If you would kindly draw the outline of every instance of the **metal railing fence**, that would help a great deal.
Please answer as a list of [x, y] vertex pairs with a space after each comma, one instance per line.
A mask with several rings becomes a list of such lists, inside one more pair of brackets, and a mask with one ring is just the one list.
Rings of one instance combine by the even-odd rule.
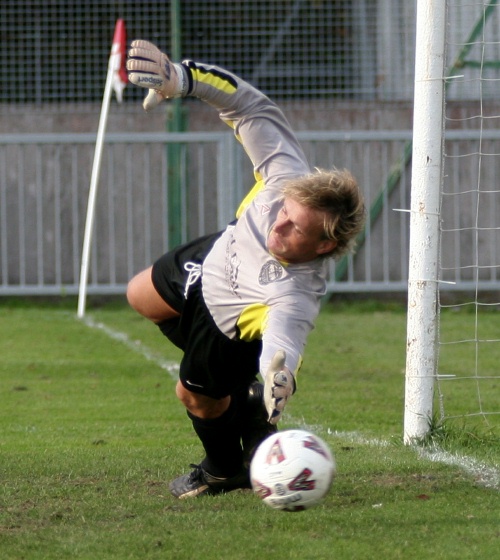
[[[229, 207], [237, 204], [235, 190], [224, 187], [235, 171], [235, 148], [231, 134], [211, 133], [144, 133], [140, 134], [108, 134], [103, 154], [97, 199], [88, 289], [89, 293], [121, 293], [128, 278], [161, 254], [169, 246], [173, 228], [182, 242], [223, 226]], [[77, 293], [91, 170], [96, 138], [94, 134], [15, 134], [0, 136], [0, 295], [32, 295]], [[179, 214], [174, 225], [168, 223], [169, 207], [168, 192], [174, 182], [181, 195]], [[179, 170], [168, 169], [167, 145], [178, 145]]]
[[[98, 192], [88, 288], [88, 294], [122, 294], [130, 277], [147, 266], [170, 246], [173, 226], [184, 241], [221, 228], [232, 218], [240, 200], [252, 185], [252, 168], [231, 133], [147, 133], [107, 134], [105, 144]], [[94, 134], [0, 134], [0, 296], [76, 294], [78, 290], [83, 235], [95, 139]], [[410, 175], [411, 131], [313, 132], [298, 133], [312, 166], [321, 167], [347, 167], [353, 171], [364, 191], [369, 214], [367, 228], [355, 257], [331, 266], [330, 292], [405, 292], [407, 287]], [[449, 289], [468, 289], [478, 276], [480, 289], [498, 289], [500, 279], [497, 238], [499, 229], [492, 222], [500, 213], [500, 203], [494, 195], [495, 178], [500, 173], [496, 159], [487, 155], [500, 153], [500, 131], [490, 130], [481, 137], [481, 158], [478, 154], [478, 131], [452, 131], [447, 135], [446, 150], [448, 154], [443, 203], [443, 279], [451, 282]], [[181, 205], [176, 223], [169, 223], [169, 192], [174, 184], [181, 190]], [[178, 145], [179, 168], [169, 169], [168, 145]], [[473, 271], [467, 262], [476, 251], [481, 251], [480, 269]], [[486, 195], [489, 204], [479, 207], [470, 202]], [[481, 187], [489, 194], [478, 193]]]

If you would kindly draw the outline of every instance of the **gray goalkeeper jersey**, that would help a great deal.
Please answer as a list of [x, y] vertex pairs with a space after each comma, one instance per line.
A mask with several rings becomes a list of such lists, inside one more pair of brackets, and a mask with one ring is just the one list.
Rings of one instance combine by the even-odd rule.
[[204, 300], [218, 327], [230, 338], [239, 337], [244, 340], [262, 339], [261, 374], [265, 374], [271, 358], [278, 349], [283, 349], [287, 356], [286, 364], [294, 372], [298, 371], [307, 337], [318, 313], [320, 298], [324, 295], [327, 264], [323, 258], [302, 264], [286, 264], [278, 262], [266, 248], [266, 239], [282, 205], [282, 188], [287, 179], [307, 174], [311, 171], [304, 154], [284, 115], [270, 99], [240, 78], [217, 67], [186, 60], [183, 64], [189, 76], [189, 95], [197, 97], [216, 108], [221, 119], [233, 128], [235, 134], [253, 163], [257, 184], [239, 208], [236, 223], [228, 226], [205, 259], [202, 268], [202, 285]]

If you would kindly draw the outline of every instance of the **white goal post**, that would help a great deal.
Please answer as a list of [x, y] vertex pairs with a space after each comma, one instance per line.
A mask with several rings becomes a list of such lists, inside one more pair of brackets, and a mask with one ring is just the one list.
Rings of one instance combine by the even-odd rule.
[[434, 385], [436, 370], [436, 353], [439, 240], [439, 209], [442, 174], [445, 41], [446, 1], [417, 0], [415, 80], [410, 223], [410, 237], [408, 289], [407, 344], [404, 423], [404, 442], [409, 443], [424, 436], [429, 430], [432, 413]]
[[[497, 181], [500, 168], [500, 105], [497, 92], [500, 82], [500, 0], [486, 0], [476, 3], [417, 0], [415, 80], [410, 221], [404, 432], [404, 443], [417, 442], [429, 434], [432, 427], [456, 420], [492, 431], [500, 418], [499, 391], [500, 330], [493, 312], [500, 312], [500, 188]], [[433, 404], [439, 405], [439, 410], [433, 411]]]

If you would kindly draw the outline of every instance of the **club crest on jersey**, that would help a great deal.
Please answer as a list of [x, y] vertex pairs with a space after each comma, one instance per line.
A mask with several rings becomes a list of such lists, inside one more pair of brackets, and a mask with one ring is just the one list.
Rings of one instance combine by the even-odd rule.
[[262, 285], [266, 285], [276, 281], [280, 279], [283, 275], [283, 267], [279, 262], [274, 260], [270, 260], [265, 263], [262, 267], [259, 276], [259, 283]]

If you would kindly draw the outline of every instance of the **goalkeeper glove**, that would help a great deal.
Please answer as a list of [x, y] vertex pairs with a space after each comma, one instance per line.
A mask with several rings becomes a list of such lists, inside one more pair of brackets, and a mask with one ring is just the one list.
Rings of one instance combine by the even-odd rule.
[[285, 366], [286, 353], [281, 350], [274, 355], [265, 377], [264, 388], [264, 402], [268, 415], [268, 422], [271, 424], [277, 424], [280, 419], [286, 404], [295, 391], [296, 386], [294, 377], [290, 370]]
[[126, 66], [129, 73], [129, 81], [138, 86], [148, 88], [149, 91], [143, 103], [143, 107], [147, 111], [152, 109], [165, 99], [180, 97], [184, 94], [187, 86], [186, 78], [181, 65], [172, 63], [168, 57], [153, 44], [144, 40], [134, 40], [131, 45]]

